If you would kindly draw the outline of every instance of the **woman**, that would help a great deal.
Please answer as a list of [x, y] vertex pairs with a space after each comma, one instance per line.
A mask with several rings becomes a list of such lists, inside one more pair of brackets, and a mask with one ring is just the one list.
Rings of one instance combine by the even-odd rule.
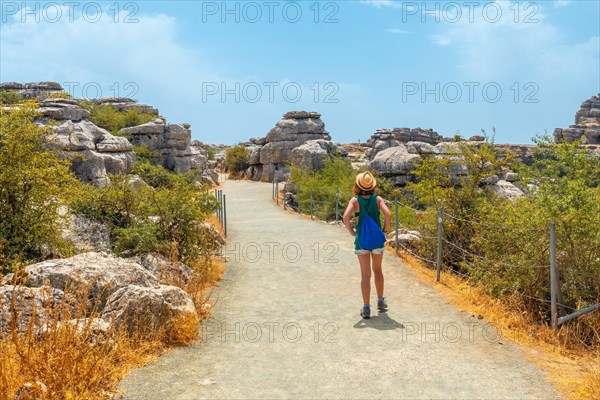
[[[378, 298], [377, 305], [378, 311], [383, 311], [387, 310], [387, 304], [383, 296], [384, 286], [384, 280], [382, 269], [383, 247], [371, 250], [361, 249], [360, 242], [360, 228], [364, 214], [368, 214], [379, 226], [380, 224], [379, 212], [383, 212], [385, 219], [383, 230], [384, 232], [388, 229], [391, 218], [391, 214], [383, 199], [379, 196], [375, 195], [376, 179], [369, 171], [357, 175], [353, 191], [356, 196], [350, 200], [348, 206], [343, 215], [343, 221], [350, 234], [355, 237], [355, 253], [358, 257], [361, 270], [361, 288], [363, 300], [363, 307], [360, 312], [361, 316], [366, 319], [370, 318], [371, 262], [372, 260], [372, 269], [375, 276], [375, 285]], [[351, 227], [350, 222], [350, 218], [353, 213], [357, 221], [356, 230]]]

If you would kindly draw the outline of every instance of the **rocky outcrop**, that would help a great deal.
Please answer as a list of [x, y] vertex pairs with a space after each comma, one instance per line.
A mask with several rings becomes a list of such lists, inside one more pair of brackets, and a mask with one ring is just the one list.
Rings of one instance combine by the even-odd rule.
[[157, 109], [149, 105], [139, 103], [135, 100], [129, 98], [113, 97], [102, 97], [102, 98], [90, 100], [92, 104], [99, 105], [105, 105], [110, 106], [120, 111], [126, 111], [132, 109], [136, 109], [144, 113], [152, 114], [158, 116], [159, 114]]
[[130, 138], [131, 143], [137, 146], [146, 146], [156, 152], [157, 156], [154, 161], [155, 162], [174, 172], [188, 172], [192, 170], [204, 171], [207, 166], [207, 155], [204, 149], [200, 146], [192, 144], [190, 126], [189, 124], [167, 124], [165, 120], [161, 118], [157, 118], [147, 123], [132, 127], [122, 129], [119, 133]]
[[163, 284], [171, 285], [172, 284], [188, 284], [192, 279], [194, 275], [194, 271], [182, 262], [172, 262], [163, 255], [156, 253], [149, 254], [145, 254], [137, 258], [138, 263], [158, 279]]
[[390, 178], [396, 185], [404, 185], [414, 180], [412, 173], [416, 167], [420, 162], [420, 157], [418, 154], [410, 153], [405, 145], [398, 145], [383, 150], [377, 153], [375, 157], [370, 163], [370, 168], [384, 176]]
[[329, 141], [331, 137], [325, 129], [325, 125], [321, 118], [321, 114], [315, 112], [293, 111], [285, 114], [281, 120], [277, 122], [276, 126], [269, 131], [265, 138], [251, 138], [249, 165], [246, 174], [250, 179], [268, 182], [275, 180], [282, 181], [286, 179], [290, 172], [289, 166], [292, 158], [292, 150], [308, 141], [319, 140]]
[[512, 183], [508, 181], [504, 180], [498, 180], [492, 187], [498, 196], [505, 198], [511, 199], [515, 199], [519, 197], [524, 196], [524, 192], [519, 188]]
[[24, 83], [10, 82], [2, 82], [0, 85], [0, 90], [8, 90], [13, 91], [19, 95], [23, 99], [33, 99], [31, 98], [42, 99], [53, 98], [57, 96], [64, 96], [65, 92], [60, 84], [55, 82]]
[[434, 146], [424, 142], [408, 142], [378, 152], [374, 159], [369, 164], [370, 168], [384, 176], [389, 178], [397, 185], [402, 186], [410, 182], [416, 182], [416, 177], [413, 172], [420, 163], [423, 157], [431, 157], [444, 156], [449, 157], [448, 174], [451, 184], [460, 184], [461, 180], [469, 174], [468, 168], [458, 155], [460, 150], [459, 145], [453, 142], [442, 142]]
[[408, 128], [394, 128], [393, 130], [385, 129], [378, 129], [367, 142], [367, 143], [371, 148], [367, 154], [370, 159], [374, 159], [377, 153], [388, 148], [397, 146], [397, 145], [410, 142], [423, 142], [428, 144], [435, 145], [444, 141], [444, 138], [431, 129], [426, 130], [419, 128], [410, 129]]
[[44, 323], [55, 312], [61, 312], [63, 317], [68, 319], [74, 316], [74, 303], [67, 298], [62, 290], [49, 287], [34, 287], [14, 286], [10, 283], [0, 287], [0, 336], [8, 334], [14, 330], [18, 332], [25, 332], [31, 324], [36, 330], [42, 327]]
[[48, 140], [50, 146], [60, 149], [72, 162], [72, 168], [75, 173], [82, 181], [101, 186], [108, 183], [108, 174], [126, 174], [130, 172], [135, 162], [135, 154], [130, 143], [126, 138], [114, 136], [104, 129], [98, 127], [88, 120], [74, 121], [70, 119], [60, 120], [58, 125], [51, 125], [50, 129], [53, 133]]
[[41, 114], [34, 122], [48, 127], [50, 133], [47, 138], [48, 146], [61, 150], [63, 155], [72, 161], [72, 169], [80, 180], [100, 186], [109, 183], [108, 174], [126, 174], [130, 172], [135, 161], [135, 154], [129, 141], [125, 138], [114, 136], [104, 129], [100, 128], [88, 120], [90, 112], [81, 106], [79, 101], [75, 99], [56, 97], [58, 92], [64, 97], [64, 92], [59, 84], [51, 82], [43, 82], [37, 84], [1, 83], [0, 89], [13, 90], [22, 98], [36, 98], [40, 101], [37, 111]]
[[600, 97], [594, 96], [589, 99], [584, 101], [581, 105], [580, 109], [575, 116], [575, 124], [563, 129], [559, 128], [555, 129], [554, 134], [554, 139], [556, 143], [563, 141], [570, 142], [581, 139], [583, 144], [592, 144], [596, 145], [600, 144]]
[[72, 245], [75, 253], [81, 253], [93, 251], [100, 252], [111, 252], [110, 237], [110, 229], [107, 224], [94, 221], [79, 215], [68, 215], [69, 220], [69, 224], [67, 228], [63, 230], [62, 237]]
[[330, 158], [335, 155], [346, 156], [348, 151], [337, 143], [321, 139], [317, 140], [310, 140], [297, 147], [292, 150], [291, 159], [293, 165], [314, 170], [319, 170], [324, 168], [326, 159]]
[[141, 331], [142, 333], [155, 331], [172, 319], [179, 317], [187, 317], [196, 318], [196, 312], [193, 302], [187, 293], [178, 287], [166, 285], [150, 287], [134, 285], [128, 285], [117, 290], [108, 298], [106, 306], [102, 311], [102, 319], [106, 321], [113, 321], [119, 326], [124, 323], [130, 331]]
[[[1, 281], [6, 286], [0, 286], [0, 304], [3, 308], [0, 314], [0, 331], [5, 331], [11, 313], [18, 313], [24, 317], [19, 318], [19, 323], [26, 323], [28, 315], [39, 315], [41, 322], [54, 305], [63, 302], [69, 292], [68, 301], [86, 301], [78, 306], [91, 310], [97, 310], [106, 322], [126, 323], [130, 328], [140, 321], [149, 322], [152, 327], [156, 328], [167, 322], [169, 318], [186, 315], [195, 318], [195, 310], [191, 297], [178, 287], [161, 284], [160, 280], [149, 271], [153, 269], [162, 280], [163, 276], [159, 267], [164, 260], [148, 259], [143, 260], [149, 270], [140, 265], [139, 260], [118, 258], [112, 255], [92, 252], [65, 259], [47, 261], [27, 266], [24, 271], [24, 286], [14, 286], [10, 285], [14, 278], [13, 274], [8, 275]], [[66, 320], [73, 318], [70, 314], [60, 318]], [[14, 297], [18, 298], [17, 302], [10, 300]]]

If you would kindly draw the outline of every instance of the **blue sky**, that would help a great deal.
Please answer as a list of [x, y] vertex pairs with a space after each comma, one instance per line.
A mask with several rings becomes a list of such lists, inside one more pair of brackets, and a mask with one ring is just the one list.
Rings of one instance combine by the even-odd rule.
[[600, 2], [595, 0], [511, 2], [507, 0], [487, 1], [298, 1], [265, 1], [247, 2], [197, 1], [81, 2], [58, 9], [57, 3], [27, 3], [29, 10], [22, 9], [22, 2], [0, 1], [0, 81], [58, 81], [76, 96], [128, 95], [156, 107], [171, 123], [190, 122], [194, 138], [210, 143], [233, 143], [265, 135], [287, 110], [319, 111], [335, 142], [365, 141], [377, 128], [412, 127], [431, 128], [447, 137], [459, 133], [466, 137], [496, 128], [496, 143], [528, 143], [535, 134], [574, 124], [574, 115], [582, 101], [600, 92]]

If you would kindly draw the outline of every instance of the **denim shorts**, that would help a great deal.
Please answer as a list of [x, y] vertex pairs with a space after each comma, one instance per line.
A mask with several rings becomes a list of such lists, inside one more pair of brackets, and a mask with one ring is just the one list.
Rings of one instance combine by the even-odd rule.
[[355, 254], [358, 255], [373, 254], [380, 255], [384, 254], [384, 248], [376, 248], [378, 249], [368, 250], [363, 249], [355, 250]]

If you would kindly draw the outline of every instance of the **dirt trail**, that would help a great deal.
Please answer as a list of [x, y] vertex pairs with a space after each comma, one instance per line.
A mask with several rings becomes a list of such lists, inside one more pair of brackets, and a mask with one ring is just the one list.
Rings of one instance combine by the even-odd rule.
[[128, 399], [346, 398], [525, 399], [560, 398], [552, 385], [545, 381], [545, 373], [522, 357], [519, 348], [496, 335], [496, 331], [483, 321], [456, 310], [433, 289], [421, 283], [394, 257], [384, 256], [384, 269], [389, 310], [364, 321], [358, 315], [361, 304], [358, 263], [353, 252], [352, 239], [345, 229], [284, 212], [272, 203], [270, 184], [240, 181], [227, 181], [223, 188], [228, 201], [229, 238], [225, 253], [231, 258], [223, 282], [214, 292], [216, 303], [213, 316], [202, 329], [205, 342], [172, 351], [146, 367], [133, 371], [120, 386]]

